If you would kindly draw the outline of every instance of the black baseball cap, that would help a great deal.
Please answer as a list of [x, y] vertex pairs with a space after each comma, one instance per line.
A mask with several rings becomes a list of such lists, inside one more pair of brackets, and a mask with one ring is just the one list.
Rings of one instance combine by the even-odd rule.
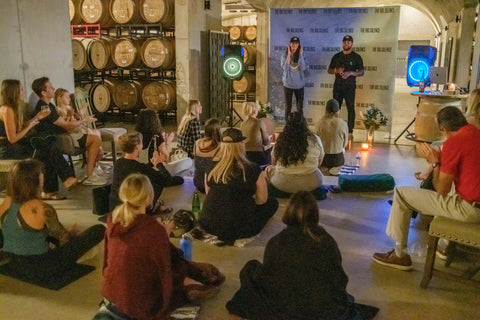
[[242, 133], [239, 129], [233, 128], [228, 128], [223, 132], [222, 137], [222, 142], [227, 143], [232, 143], [241, 142], [247, 138], [245, 137], [244, 137]]
[[295, 36], [291, 38], [290, 41], [291, 42], [295, 42], [300, 43], [300, 39], [297, 37]]
[[349, 41], [353, 42], [353, 37], [350, 35], [346, 35], [343, 37], [343, 41]]

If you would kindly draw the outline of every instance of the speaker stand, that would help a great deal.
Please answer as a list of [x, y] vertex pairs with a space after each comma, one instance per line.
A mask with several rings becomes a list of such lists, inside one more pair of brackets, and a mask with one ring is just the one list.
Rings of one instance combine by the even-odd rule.
[[[416, 141], [415, 133], [414, 132], [410, 132], [409, 129], [414, 123], [416, 119], [416, 117], [413, 118], [413, 119], [394, 140], [394, 144], [396, 144], [400, 137], [401, 138], [406, 131], [407, 133], [406, 137], [408, 140], [415, 141]], [[420, 103], [420, 97], [418, 97], [417, 108], [417, 110]]]
[[[240, 115], [235, 109], [233, 105], [234, 98], [233, 85], [233, 79], [229, 79], [229, 112], [227, 116], [221, 121], [222, 124], [227, 121], [228, 127], [232, 127], [236, 126], [239, 122], [243, 121], [243, 119]], [[233, 119], [234, 114], [238, 117], [239, 121], [238, 119], [235, 123], [233, 123]], [[227, 119], [226, 119], [228, 116], [228, 122]]]

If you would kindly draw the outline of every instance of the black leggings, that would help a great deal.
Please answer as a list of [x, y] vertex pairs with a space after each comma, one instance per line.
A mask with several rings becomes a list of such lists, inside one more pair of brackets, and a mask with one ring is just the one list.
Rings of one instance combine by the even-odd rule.
[[304, 92], [304, 88], [297, 89], [293, 89], [285, 87], [284, 88], [284, 92], [286, 101], [285, 114], [285, 121], [287, 121], [289, 116], [291, 112], [292, 106], [293, 95], [295, 95], [297, 112], [299, 112], [302, 116], [303, 114], [303, 110]]
[[18, 274], [33, 280], [38, 279], [47, 279], [53, 276], [57, 276], [62, 273], [71, 268], [81, 256], [103, 240], [105, 231], [105, 227], [101, 224], [97, 224], [85, 230], [77, 236], [73, 237], [66, 243], [41, 255], [23, 256], [9, 254], [10, 260], [6, 267], [13, 270]]

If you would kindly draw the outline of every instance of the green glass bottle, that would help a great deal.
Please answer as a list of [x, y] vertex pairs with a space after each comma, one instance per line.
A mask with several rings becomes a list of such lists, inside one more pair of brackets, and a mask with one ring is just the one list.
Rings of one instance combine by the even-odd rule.
[[196, 220], [197, 221], [198, 221], [201, 208], [200, 202], [199, 195], [198, 191], [195, 191], [193, 196], [192, 203], [192, 210], [191, 210]]

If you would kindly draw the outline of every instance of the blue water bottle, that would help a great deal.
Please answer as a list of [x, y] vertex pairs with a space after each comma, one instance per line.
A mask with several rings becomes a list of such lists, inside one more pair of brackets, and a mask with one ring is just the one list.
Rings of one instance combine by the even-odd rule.
[[356, 161], [355, 165], [358, 169], [360, 167], [361, 159], [361, 153], [359, 152], [357, 152], [356, 157]]
[[191, 261], [192, 257], [192, 238], [189, 236], [188, 235], [184, 234], [180, 240], [179, 245], [180, 243], [180, 248], [183, 252], [184, 253], [184, 257], [187, 261]]

